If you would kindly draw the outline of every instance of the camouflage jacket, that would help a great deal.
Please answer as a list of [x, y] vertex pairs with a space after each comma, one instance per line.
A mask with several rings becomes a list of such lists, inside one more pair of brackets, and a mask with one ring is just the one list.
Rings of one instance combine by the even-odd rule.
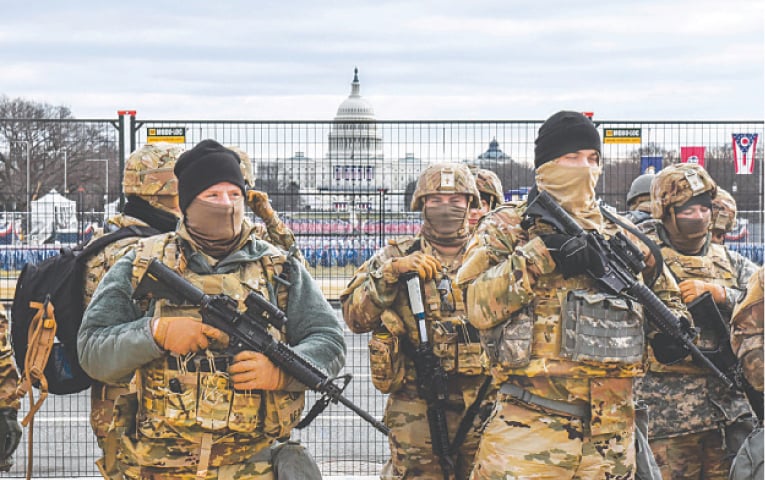
[[18, 410], [20, 406], [20, 402], [16, 393], [16, 389], [19, 379], [14, 360], [12, 348], [9, 338], [9, 325], [4, 307], [0, 302], [0, 408], [11, 408]]
[[[411, 345], [417, 345], [419, 341], [417, 323], [412, 313], [405, 285], [383, 273], [383, 266], [392, 259], [405, 256], [418, 250], [440, 259], [440, 254], [423, 236], [411, 237], [402, 237], [392, 240], [359, 268], [341, 295], [344, 319], [353, 332], [358, 333], [386, 331], [396, 337], [406, 337]], [[481, 364], [481, 351], [476, 331], [467, 323], [465, 306], [461, 290], [451, 287], [456, 271], [462, 264], [461, 252], [444, 269], [443, 273], [430, 281], [422, 282], [422, 288], [425, 299], [424, 305], [429, 337], [445, 371], [450, 374], [479, 375], [486, 373]], [[408, 355], [404, 365], [404, 383], [411, 384], [414, 380], [414, 368]], [[448, 290], [439, 291], [439, 287], [448, 286]], [[377, 373], [373, 364], [373, 377]]]
[[[649, 438], [667, 438], [715, 429], [751, 413], [743, 394], [728, 389], [705, 369], [697, 365], [690, 356], [672, 365], [664, 365], [657, 361], [650, 348], [649, 372], [636, 383], [636, 395], [646, 402], [650, 409], [649, 424]], [[726, 290], [726, 303], [731, 305], [741, 292], [736, 274], [725, 247], [708, 242], [700, 254], [692, 256], [682, 255], [671, 247], [662, 226], [658, 224], [654, 233], [649, 235], [661, 248], [666, 264], [678, 282], [688, 279], [696, 279], [724, 286]], [[704, 329], [699, 336], [700, 348], [707, 342], [714, 344], [718, 339], [713, 332]], [[726, 316], [726, 305], [721, 309]], [[650, 329], [649, 336], [656, 330]]]
[[741, 362], [744, 376], [754, 388], [761, 392], [763, 391], [763, 337], [764, 333], [763, 324], [763, 267], [759, 267], [755, 274], [750, 278], [745, 296], [735, 308], [731, 322], [731, 346]]
[[[149, 322], [152, 312], [144, 312], [131, 299], [133, 288], [131, 284], [133, 252], [127, 252], [105, 275], [83, 317], [83, 323], [78, 334], [78, 349], [82, 366], [98, 380], [112, 382], [129, 379], [133, 372], [144, 363], [155, 359], [164, 353], [156, 344], [151, 334]], [[335, 313], [324, 298], [318, 285], [300, 262], [293, 261], [292, 278], [286, 312], [291, 324], [287, 332], [287, 341], [316, 365], [331, 374], [337, 373], [344, 363], [345, 346]], [[189, 268], [202, 273], [212, 273], [218, 271], [232, 271], [258, 259], [274, 248], [270, 244], [251, 236], [241, 248], [212, 266], [208, 262], [200, 252], [194, 252], [188, 259]]]
[[656, 223], [653, 230], [647, 233], [651, 239], [661, 247], [664, 259], [675, 277], [679, 282], [685, 279], [706, 279], [711, 282], [724, 287], [726, 296], [725, 304], [720, 307], [730, 313], [741, 296], [743, 290], [742, 287], [753, 273], [752, 265], [748, 265], [745, 258], [739, 255], [733, 256], [731, 251], [727, 247], [713, 243], [709, 238], [699, 254], [693, 255], [684, 255], [676, 251], [669, 240], [669, 236], [661, 223]]
[[[746, 257], [738, 252], [733, 250], [726, 246], [726, 250], [734, 270], [736, 273], [739, 287], [742, 287], [748, 283], [753, 275], [756, 273], [759, 266]], [[743, 294], [739, 294], [738, 302], [743, 301]]]
[[[556, 271], [556, 265], [539, 235], [552, 232], [551, 227], [539, 223], [526, 230], [521, 226], [526, 204], [500, 207], [484, 217], [468, 247], [463, 264], [457, 276], [458, 287], [467, 289], [467, 303], [470, 322], [480, 330], [482, 341], [491, 362], [492, 376], [502, 383], [512, 376], [535, 378], [540, 382], [560, 382], [552, 390], [567, 391], [567, 378], [630, 377], [642, 375], [644, 362], [642, 306], [621, 297], [612, 297], [607, 301], [616, 310], [629, 313], [628, 318], [634, 325], [629, 338], [614, 338], [610, 345], [627, 342], [638, 348], [628, 360], [611, 361], [607, 358], [600, 360], [570, 355], [567, 351], [571, 332], [564, 329], [563, 312], [569, 312], [564, 306], [573, 298], [583, 298], [586, 303], [603, 301], [604, 297], [589, 276], [579, 275], [566, 279]], [[652, 289], [676, 314], [687, 314], [680, 300], [677, 284], [664, 271]], [[606, 238], [622, 229], [604, 218], [601, 232]], [[606, 328], [604, 333], [611, 336], [628, 324]], [[586, 398], [588, 392], [568, 392], [573, 396]], [[647, 247], [633, 238], [634, 243], [647, 253]]]
[[[257, 237], [270, 243], [275, 246], [280, 248], [285, 251], [289, 251], [293, 245], [296, 247], [296, 240], [293, 232], [276, 214], [274, 217], [266, 223], [254, 223], [254, 233]], [[305, 264], [305, 260], [300, 250], [296, 250], [294, 256]]]
[[[98, 284], [108, 270], [124, 253], [125, 249], [135, 244], [141, 237], [133, 236], [135, 237], [127, 237], [107, 245], [102, 251], [91, 256], [86, 263], [85, 279], [83, 297], [84, 300], [83, 307], [87, 307]], [[107, 220], [107, 225], [104, 231], [100, 232], [91, 239], [91, 242], [107, 233], [112, 232], [124, 227], [135, 226], [147, 227], [148, 224], [137, 218], [122, 214], [117, 214]]]

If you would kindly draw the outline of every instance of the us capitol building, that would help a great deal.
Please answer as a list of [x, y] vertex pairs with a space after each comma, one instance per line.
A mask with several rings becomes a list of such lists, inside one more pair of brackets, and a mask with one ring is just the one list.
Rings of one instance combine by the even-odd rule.
[[[398, 212], [409, 210], [404, 204], [404, 191], [409, 183], [415, 181], [424, 166], [422, 160], [409, 153], [394, 161], [385, 161], [383, 150], [383, 137], [378, 125], [372, 105], [360, 95], [360, 83], [356, 67], [351, 85], [351, 93], [339, 106], [328, 134], [326, 155], [320, 160], [307, 157], [303, 152], [296, 152], [292, 157], [258, 162], [258, 177], [277, 181], [278, 185], [298, 185], [301, 198], [301, 208], [316, 211], [332, 211], [375, 210], [379, 209], [381, 195], [385, 192], [391, 192], [384, 203], [387, 211]], [[496, 149], [496, 139], [490, 147]]]

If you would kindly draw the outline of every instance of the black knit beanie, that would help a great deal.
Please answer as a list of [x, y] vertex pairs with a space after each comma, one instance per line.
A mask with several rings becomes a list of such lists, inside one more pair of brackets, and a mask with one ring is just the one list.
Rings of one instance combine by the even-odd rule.
[[702, 193], [694, 196], [684, 203], [673, 207], [675, 212], [676, 213], [688, 207], [695, 205], [700, 205], [712, 209], [712, 197], [709, 191], [706, 191]]
[[591, 120], [579, 112], [569, 111], [560, 111], [547, 119], [540, 128], [535, 143], [535, 169], [540, 166], [563, 155], [585, 149], [593, 149], [601, 153], [601, 141], [599, 133]]
[[184, 215], [187, 208], [197, 195], [208, 188], [220, 182], [229, 182], [239, 187], [244, 195], [245, 189], [245, 182], [239, 165], [240, 159], [236, 153], [226, 148], [214, 140], [209, 139], [202, 141], [192, 148], [179, 156], [174, 168], [174, 172], [178, 180], [179, 205]]

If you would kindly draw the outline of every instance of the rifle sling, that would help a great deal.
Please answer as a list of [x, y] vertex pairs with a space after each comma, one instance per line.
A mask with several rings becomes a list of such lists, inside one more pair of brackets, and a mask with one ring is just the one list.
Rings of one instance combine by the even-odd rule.
[[630, 232], [643, 242], [650, 251], [653, 256], [655, 261], [655, 265], [652, 278], [644, 283], [651, 289], [658, 279], [663, 269], [664, 262], [660, 247], [646, 235], [633, 226], [627, 224], [619, 219], [608, 210], [601, 205], [600, 208], [602, 214], [608, 219], [614, 223]]
[[464, 441], [474, 420], [479, 413], [480, 407], [487, 394], [492, 382], [492, 376], [487, 376], [482, 384], [474, 401], [466, 411], [465, 414], [461, 420], [454, 438], [449, 450], [451, 454], [455, 454]]

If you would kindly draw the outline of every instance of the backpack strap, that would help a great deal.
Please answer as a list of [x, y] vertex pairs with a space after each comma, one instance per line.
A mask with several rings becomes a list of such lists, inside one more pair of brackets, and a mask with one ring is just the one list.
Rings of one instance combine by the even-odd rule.
[[[54, 342], [57, 328], [54, 312], [54, 307], [48, 295], [44, 302], [30, 302], [30, 307], [38, 310], [30, 323], [28, 337], [29, 341], [25, 359], [25, 369], [16, 391], [19, 398], [28, 392], [30, 397], [30, 409], [22, 421], [21, 425], [26, 426], [42, 405], [48, 394], [48, 385], [44, 373]], [[39, 400], [35, 402], [32, 386], [35, 382], [39, 382], [40, 396]]]
[[266, 274], [268, 284], [269, 292], [272, 296], [271, 300], [273, 303], [275, 297], [277, 307], [286, 313], [288, 299], [288, 292], [291, 285], [291, 276], [292, 266], [288, 259], [291, 255], [285, 256], [281, 254], [272, 255], [266, 254], [261, 259], [261, 264]]
[[130, 237], [149, 237], [162, 232], [152, 227], [146, 226], [131, 225], [131, 226], [122, 227], [115, 231], [102, 236], [96, 239], [87, 245], [75, 247], [75, 250], [80, 250], [77, 260], [80, 263], [84, 263], [89, 257], [102, 250], [107, 246], [122, 239]]

